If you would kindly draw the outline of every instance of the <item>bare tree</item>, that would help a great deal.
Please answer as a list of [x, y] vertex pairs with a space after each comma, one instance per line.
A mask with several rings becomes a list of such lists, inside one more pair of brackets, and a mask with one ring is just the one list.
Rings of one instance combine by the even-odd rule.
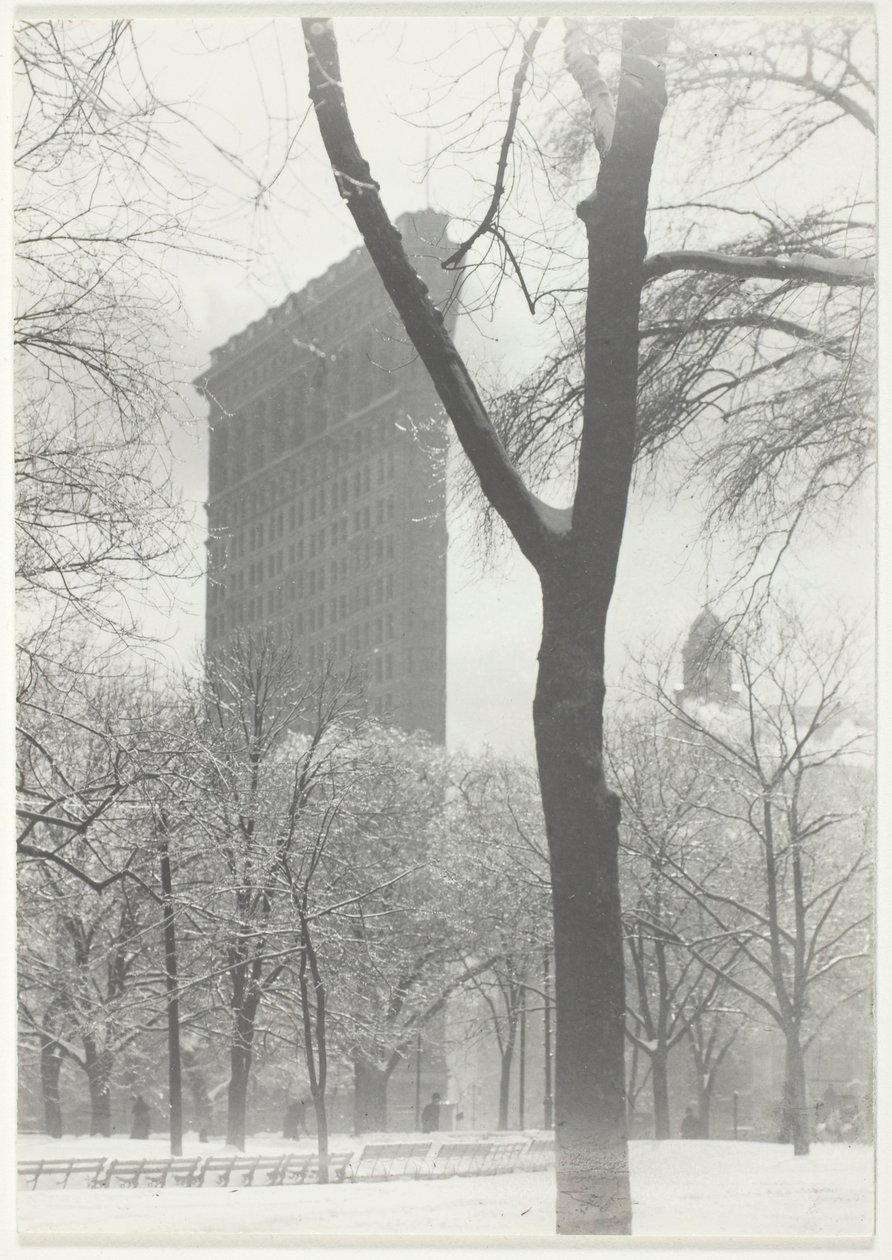
[[707, 756], [715, 788], [700, 807], [715, 831], [701, 842], [700, 859], [689, 863], [673, 862], [667, 876], [702, 910], [703, 928], [669, 932], [703, 967], [740, 993], [775, 1025], [785, 1040], [786, 1066], [781, 1133], [798, 1154], [808, 1154], [810, 1129], [804, 1053], [832, 1014], [869, 988], [871, 913], [867, 894], [872, 862], [869, 732], [859, 717], [848, 687], [852, 672], [852, 641], [845, 632], [821, 642], [795, 614], [777, 614], [773, 625], [751, 624], [738, 628], [731, 646], [741, 684], [739, 704], [730, 709], [681, 698], [660, 681], [658, 701], [677, 723], [677, 736]]
[[[704, 758], [670, 740], [661, 712], [652, 707], [618, 712], [611, 719], [607, 748], [608, 764], [624, 805], [621, 834], [621, 870], [626, 946], [629, 961], [627, 1038], [649, 1062], [654, 1111], [654, 1136], [661, 1140], [672, 1136], [668, 1070], [670, 1053], [684, 1042], [692, 1043], [715, 1071], [716, 1046], [710, 1032], [718, 1030], [713, 1011], [726, 1008], [726, 971], [733, 971], [735, 959], [722, 940], [716, 946], [723, 971], [712, 971], [679, 944], [687, 935], [705, 937], [702, 912], [677, 885], [677, 871], [693, 868], [702, 849], [704, 831], [708, 826], [702, 811], [715, 786]], [[704, 1121], [709, 1092], [701, 1089], [701, 1127]], [[702, 943], [700, 951], [709, 957], [710, 944]]]
[[281, 863], [299, 837], [303, 814], [330, 774], [335, 749], [353, 734], [361, 721], [354, 686], [328, 669], [316, 676], [305, 673], [292, 645], [281, 642], [272, 626], [253, 634], [238, 634], [207, 663], [204, 679], [196, 683], [191, 717], [192, 759], [199, 768], [185, 785], [194, 847], [199, 838], [212, 862], [206, 871], [205, 924], [212, 933], [217, 956], [216, 981], [224, 985], [230, 1040], [228, 1143], [243, 1149], [246, 1135], [246, 1107], [258, 1013], [265, 995], [278, 983], [301, 950], [287, 886], [279, 878]]
[[603, 759], [604, 639], [636, 454], [641, 293], [648, 278], [688, 271], [729, 271], [739, 279], [784, 276], [799, 283], [863, 285], [870, 277], [865, 262], [811, 256], [769, 258], [682, 249], [647, 259], [646, 218], [650, 179], [666, 99], [665, 68], [670, 30], [667, 22], [640, 19], [623, 23], [619, 85], [615, 98], [578, 23], [566, 24], [566, 66], [588, 107], [588, 130], [600, 158], [596, 187], [577, 207], [588, 245], [580, 431], [572, 507], [555, 509], [530, 492], [500, 439], [473, 381], [381, 203], [378, 187], [353, 135], [332, 22], [304, 19], [311, 98], [339, 192], [353, 216], [390, 297], [436, 388], [485, 495], [541, 578], [544, 629], [533, 715], [550, 857], [554, 919], [557, 1036], [556, 1079], [558, 1231], [569, 1233], [628, 1233], [631, 1220], [624, 1105], [624, 973], [618, 866], [619, 803], [606, 782]]

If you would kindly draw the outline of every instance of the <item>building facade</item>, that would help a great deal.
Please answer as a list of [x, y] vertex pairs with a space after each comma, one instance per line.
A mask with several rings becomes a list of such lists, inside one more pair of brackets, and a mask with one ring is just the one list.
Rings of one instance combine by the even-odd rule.
[[[209, 655], [219, 650], [231, 634], [271, 625], [293, 640], [306, 667], [314, 671], [329, 661], [335, 669], [359, 671], [372, 714], [407, 731], [424, 730], [439, 742], [445, 739], [446, 657], [446, 438], [444, 417], [422, 363], [408, 342], [364, 246], [212, 352], [210, 365], [194, 383], [208, 404], [210, 428], [206, 642]], [[444, 217], [430, 210], [402, 216], [397, 225], [412, 261], [450, 325], [452, 279], [439, 265], [449, 251]]]

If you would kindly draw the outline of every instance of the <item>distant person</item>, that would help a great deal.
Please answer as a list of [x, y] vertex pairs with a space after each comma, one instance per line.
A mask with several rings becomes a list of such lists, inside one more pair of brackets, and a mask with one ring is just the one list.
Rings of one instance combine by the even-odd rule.
[[306, 1105], [304, 1100], [290, 1102], [286, 1107], [283, 1119], [283, 1138], [287, 1140], [298, 1140], [302, 1133], [307, 1134], [306, 1115]]
[[133, 1101], [132, 1111], [131, 1138], [142, 1140], [148, 1139], [150, 1135], [150, 1108], [140, 1094]]
[[424, 1107], [421, 1117], [422, 1129], [423, 1133], [431, 1133], [439, 1131], [441, 1095], [435, 1091], [432, 1095], [431, 1102]]
[[681, 1135], [682, 1139], [694, 1139], [700, 1137], [700, 1123], [698, 1118], [694, 1113], [692, 1107], [688, 1105], [680, 1125]]

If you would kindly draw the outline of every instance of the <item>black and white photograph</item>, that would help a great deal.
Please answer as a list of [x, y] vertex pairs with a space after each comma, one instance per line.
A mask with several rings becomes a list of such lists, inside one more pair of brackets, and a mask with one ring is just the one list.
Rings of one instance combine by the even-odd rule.
[[17, 837], [9, 971], [15, 962], [16, 1227], [20, 1246], [389, 1245], [869, 1247], [875, 1243], [877, 1091], [877, 412], [877, 14], [870, 5], [374, 5], [19, 6], [8, 24], [12, 232], [10, 524], [15, 580], [7, 731]]

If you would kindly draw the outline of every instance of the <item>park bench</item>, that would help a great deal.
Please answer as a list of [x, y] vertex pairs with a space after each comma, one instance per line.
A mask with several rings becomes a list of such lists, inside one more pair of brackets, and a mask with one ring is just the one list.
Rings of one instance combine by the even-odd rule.
[[199, 1169], [201, 1157], [190, 1158], [134, 1159], [114, 1159], [109, 1162], [104, 1176], [95, 1180], [94, 1185], [109, 1188], [117, 1184], [129, 1188], [137, 1188], [142, 1178], [147, 1185], [157, 1188], [171, 1184], [186, 1186], [200, 1184], [201, 1177]]
[[352, 1179], [387, 1179], [391, 1177], [408, 1176], [420, 1177], [426, 1170], [426, 1162], [432, 1143], [408, 1143], [374, 1144], [365, 1146], [354, 1166]]
[[[304, 1154], [291, 1154], [284, 1157], [279, 1184], [310, 1184], [318, 1181], [319, 1162], [317, 1153], [308, 1153]], [[328, 1158], [329, 1162], [329, 1181], [342, 1182], [346, 1179], [352, 1158], [351, 1153], [330, 1153]]]
[[281, 1183], [282, 1166], [289, 1157], [284, 1155], [266, 1156], [211, 1156], [206, 1158], [202, 1164], [196, 1181], [197, 1185], [214, 1184], [221, 1186], [229, 1186], [234, 1178], [241, 1186], [252, 1186], [256, 1177], [265, 1177], [267, 1185], [277, 1185]]
[[482, 1170], [484, 1174], [494, 1174], [514, 1172], [528, 1148], [529, 1144], [528, 1140], [511, 1142], [493, 1142], [487, 1160]]
[[554, 1137], [534, 1138], [522, 1160], [524, 1169], [532, 1171], [543, 1170], [553, 1166], [555, 1155]]
[[430, 1174], [434, 1176], [473, 1175], [482, 1173], [492, 1147], [491, 1142], [454, 1142], [442, 1145], [432, 1161]]
[[84, 1158], [66, 1159], [46, 1159], [19, 1161], [17, 1169], [19, 1179], [25, 1183], [25, 1188], [36, 1189], [40, 1178], [55, 1178], [55, 1188], [66, 1188], [71, 1178], [80, 1184], [91, 1186], [97, 1183], [105, 1164], [104, 1158]]

